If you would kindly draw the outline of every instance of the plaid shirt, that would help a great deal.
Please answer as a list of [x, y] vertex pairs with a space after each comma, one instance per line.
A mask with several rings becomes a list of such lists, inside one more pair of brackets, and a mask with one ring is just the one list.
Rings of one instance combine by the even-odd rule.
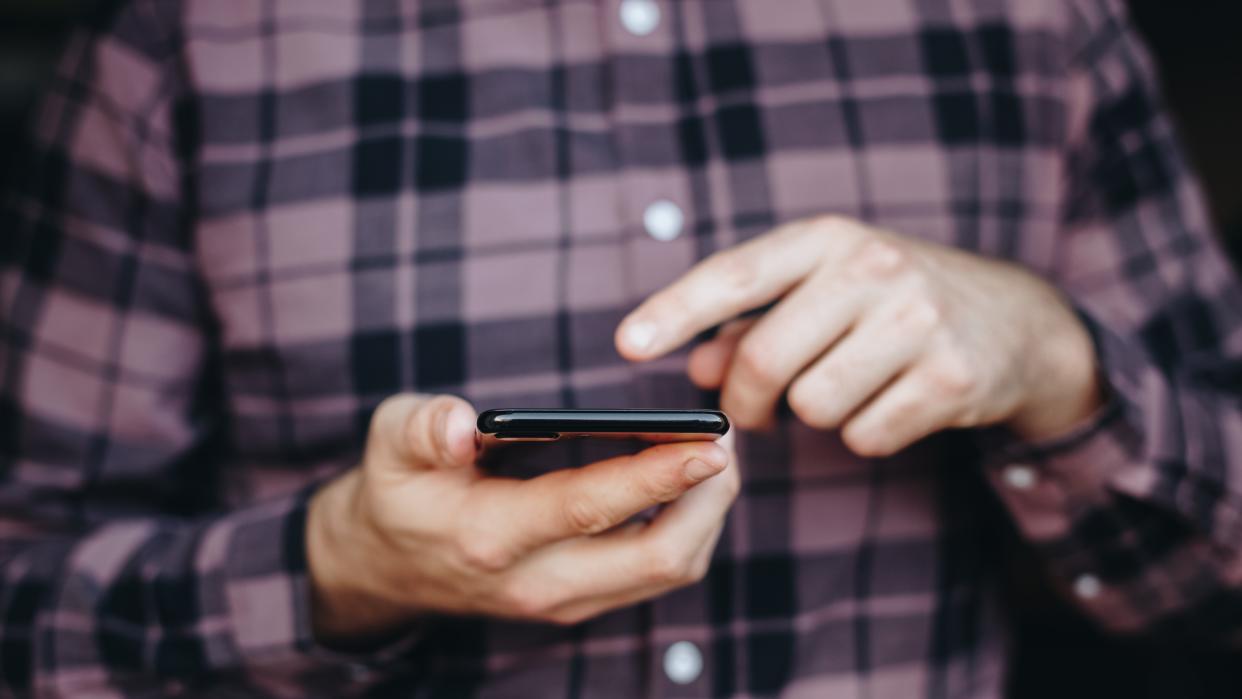
[[[179, 692], [340, 696], [368, 691], [421, 697], [736, 696], [994, 697], [1002, 685], [1004, 624], [992, 533], [1010, 520], [1042, 551], [1058, 584], [1105, 626], [1228, 643], [1242, 636], [1242, 363], [1242, 293], [1210, 236], [1191, 176], [1156, 97], [1150, 64], [1114, 1], [904, 0], [135, 0], [108, 3], [71, 47], [36, 122], [34, 156], [7, 198], [0, 227], [0, 694], [147, 696]], [[774, 433], [741, 435], [744, 486], [703, 583], [572, 628], [440, 618], [375, 653], [333, 653], [312, 638], [303, 539], [306, 495], [316, 482], [356, 462], [371, 410], [395, 391], [456, 392], [480, 406], [710, 407], [683, 375], [684, 355], [638, 367], [619, 360], [610, 338], [622, 314], [705, 256], [793, 218], [838, 211], [900, 232], [1023, 264], [1069, 294], [1093, 332], [1113, 403], [1092, 423], [1055, 444], [1018, 444], [993, 429], [940, 434], [888, 459], [866, 461], [786, 415]], [[676, 205], [684, 225], [644, 226], [644, 212], [660, 199]]]

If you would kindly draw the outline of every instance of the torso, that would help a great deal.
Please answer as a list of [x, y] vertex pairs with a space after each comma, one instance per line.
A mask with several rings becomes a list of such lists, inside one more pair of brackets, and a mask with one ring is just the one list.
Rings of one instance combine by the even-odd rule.
[[[504, 0], [408, 3], [266, 2], [199, 0], [185, 18], [192, 78], [201, 96], [197, 254], [220, 326], [220, 348], [239, 501], [294, 488], [355, 459], [370, 412], [383, 397], [402, 391], [461, 394], [480, 408], [561, 406], [659, 408], [714, 407], [684, 376], [684, 355], [638, 367], [620, 360], [612, 345], [613, 328], [625, 312], [707, 255], [798, 217], [835, 211], [895, 230], [1046, 270], [1054, 260], [1062, 112], [1058, 5], [982, 2], [861, 3], [808, 0], [682, 0], [664, 4], [654, 33], [635, 37], [618, 19], [618, 2]], [[459, 620], [444, 623], [390, 684], [416, 696], [989, 696], [999, 692], [1001, 626], [994, 609], [986, 527], [992, 512], [959, 437], [932, 439], [890, 460], [868, 461], [851, 455], [833, 434], [815, 432], [786, 417], [770, 435], [744, 435], [739, 445], [745, 485], [704, 583], [572, 629]], [[664, 650], [681, 639], [698, 644], [706, 667], [690, 686], [673, 685], [662, 670]], [[684, 215], [683, 231], [673, 241], [654, 240], [644, 228], [644, 211], [656, 200], [672, 201]], [[280, 89], [266, 98], [253, 94], [255, 73], [271, 75]], [[274, 34], [258, 36], [259, 13], [277, 11]], [[564, 458], [588, 458], [589, 446]]]

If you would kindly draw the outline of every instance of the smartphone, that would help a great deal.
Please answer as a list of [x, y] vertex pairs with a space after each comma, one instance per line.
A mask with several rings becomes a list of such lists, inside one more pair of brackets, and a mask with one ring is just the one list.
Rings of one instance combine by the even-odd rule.
[[578, 409], [500, 409], [484, 411], [477, 419], [477, 430], [484, 439], [502, 442], [545, 442], [573, 438], [635, 439], [654, 442], [717, 440], [729, 430], [729, 423], [723, 412], [711, 410], [616, 410]]

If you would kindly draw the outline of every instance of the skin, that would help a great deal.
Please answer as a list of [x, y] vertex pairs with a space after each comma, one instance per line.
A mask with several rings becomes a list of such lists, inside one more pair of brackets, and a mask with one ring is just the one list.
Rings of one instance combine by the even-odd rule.
[[[736, 426], [753, 429], [768, 425], [782, 394], [800, 420], [818, 429], [839, 430], [846, 445], [861, 456], [888, 456], [939, 430], [1002, 424], [1029, 441], [1059, 436], [1089, 418], [1103, 402], [1091, 338], [1060, 292], [1018, 266], [888, 232], [844, 217], [824, 216], [792, 223], [707, 259], [637, 308], [618, 327], [616, 343], [623, 356], [634, 361], [650, 360], [676, 349], [700, 332], [726, 322], [716, 338], [694, 349], [689, 358], [688, 375], [701, 387], [721, 390], [721, 405]], [[739, 315], [776, 301], [775, 306], [755, 319], [735, 320]]]
[[[405, 395], [386, 400], [374, 414], [362, 463], [316, 492], [308, 510], [307, 551], [312, 587], [314, 631], [320, 640], [339, 646], [365, 645], [430, 613], [482, 615], [569, 625], [702, 579], [726, 515], [740, 488], [730, 435], [716, 443], [700, 442], [655, 445], [639, 453], [551, 473], [526, 481], [486, 476], [476, 468], [475, 410], [458, 397]], [[660, 504], [667, 504], [650, 522], [625, 524], [636, 514]]]
[[[643, 303], [617, 328], [617, 347], [634, 362], [654, 359], [683, 345], [700, 332], [725, 323], [717, 337], [692, 351], [687, 371], [697, 385], [722, 390], [722, 407], [740, 428], [763, 428], [783, 394], [798, 418], [817, 429], [840, 430], [846, 444], [862, 456], [885, 457], [938, 430], [1002, 424], [1029, 441], [1055, 437], [1089, 418], [1102, 403], [1091, 338], [1060, 294], [1041, 279], [1015, 266], [880, 230], [849, 219], [827, 216], [790, 224], [710, 258]], [[365, 645], [430, 613], [469, 614], [571, 624], [702, 579], [729, 508], [740, 488], [732, 440], [656, 445], [636, 454], [521, 481], [486, 476], [476, 468], [475, 411], [457, 397], [405, 395], [386, 400], [374, 415], [362, 464], [320, 489], [310, 503], [307, 537], [315, 632], [325, 642], [340, 646]], [[661, 503], [666, 506], [649, 524], [626, 523], [636, 514]], [[757, 318], [737, 318], [770, 303], [772, 308]]]

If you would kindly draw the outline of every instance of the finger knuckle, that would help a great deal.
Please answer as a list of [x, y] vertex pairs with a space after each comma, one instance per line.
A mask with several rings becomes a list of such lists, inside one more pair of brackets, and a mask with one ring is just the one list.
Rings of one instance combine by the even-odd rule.
[[855, 274], [864, 278], [881, 279], [890, 278], [909, 270], [911, 261], [909, 253], [897, 244], [885, 239], [874, 238], [860, 245], [850, 261], [849, 269]]
[[948, 426], [958, 428], [968, 428], [980, 425], [983, 421], [983, 415], [981, 410], [977, 406], [970, 402], [963, 402], [952, 415], [948, 422]]
[[945, 419], [944, 427], [976, 427], [988, 422], [986, 409], [977, 400], [973, 400], [969, 396], [952, 402], [948, 406], [948, 415]]
[[685, 482], [678, 469], [665, 468], [655, 473], [643, 473], [636, 475], [637, 488], [645, 499], [653, 503], [665, 503], [671, 501], [683, 492]]
[[924, 332], [933, 330], [941, 324], [943, 319], [943, 309], [940, 304], [924, 295], [919, 294], [901, 304], [896, 314], [896, 322], [905, 329]]
[[738, 347], [735, 361], [737, 370], [747, 379], [755, 385], [768, 386], [777, 383], [780, 379], [777, 373], [771, 350], [756, 342], [743, 340]]
[[977, 373], [970, 363], [956, 353], [948, 353], [936, 359], [927, 369], [926, 378], [933, 390], [943, 396], [956, 397], [960, 398], [971, 394], [976, 388], [978, 384]]
[[680, 319], [684, 313], [684, 309], [688, 308], [693, 300], [688, 293], [679, 283], [659, 291], [652, 295], [646, 305], [651, 313], [656, 316], [666, 318]]
[[514, 562], [515, 556], [513, 552], [494, 537], [472, 530], [467, 530], [457, 536], [455, 546], [458, 556], [471, 569], [488, 573], [498, 572], [507, 568]]
[[893, 453], [893, 448], [881, 430], [868, 426], [849, 424], [842, 431], [841, 437], [846, 446], [857, 455], [867, 458], [879, 458], [888, 456]]
[[890, 400], [886, 400], [881, 408], [867, 416], [866, 420], [861, 417], [852, 421], [842, 428], [842, 432], [855, 431], [877, 432], [888, 436], [897, 426], [912, 425], [928, 404], [921, 395], [893, 394]]
[[818, 383], [804, 379], [795, 383], [787, 393], [787, 401], [794, 414], [807, 425], [819, 429], [830, 429], [837, 426], [838, 422], [830, 407], [824, 403], [822, 387]]
[[608, 529], [611, 523], [607, 510], [595, 498], [579, 496], [566, 499], [562, 507], [563, 517], [571, 530], [584, 535], [592, 535], [600, 533]]
[[879, 422], [886, 426], [909, 424], [916, 419], [923, 407], [917, 398], [906, 396], [898, 398], [887, 405]]
[[692, 563], [687, 554], [674, 544], [661, 542], [653, 547], [649, 555], [649, 571], [654, 582], [661, 584], [676, 585], [689, 581], [692, 570]]
[[531, 584], [527, 582], [514, 580], [508, 583], [501, 589], [501, 603], [508, 612], [517, 617], [535, 620], [544, 620], [548, 618], [553, 608], [553, 602], [549, 593], [550, 586]]
[[822, 393], [848, 385], [860, 369], [864, 369], [869, 358], [848, 352], [837, 352], [830, 354], [811, 369], [809, 376], [815, 380], [811, 383]]
[[752, 287], [758, 276], [757, 261], [744, 250], [729, 250], [716, 253], [710, 257], [705, 269], [721, 280], [727, 288], [742, 294]]

